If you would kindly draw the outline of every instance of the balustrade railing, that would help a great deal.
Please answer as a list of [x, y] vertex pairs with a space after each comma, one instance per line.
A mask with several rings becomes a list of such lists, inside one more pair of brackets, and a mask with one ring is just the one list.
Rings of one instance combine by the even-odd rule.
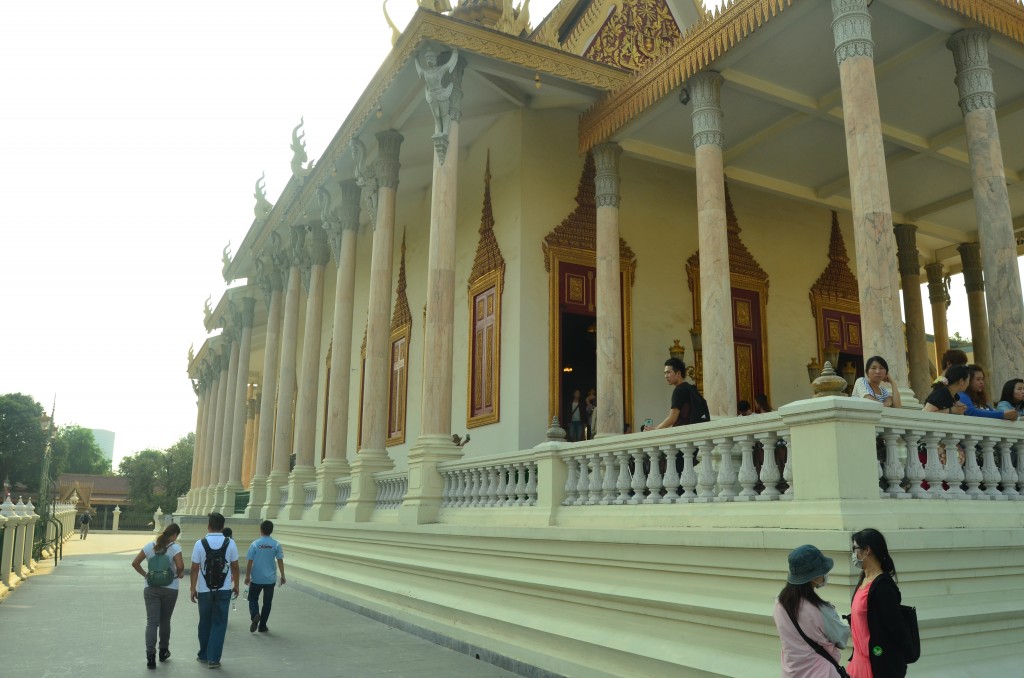
[[876, 427], [878, 438], [877, 454], [881, 496], [898, 499], [1011, 500], [1024, 500], [1024, 429], [1018, 424], [984, 418], [888, 410], [883, 413], [881, 424]]
[[408, 471], [396, 472], [391, 471], [386, 473], [374, 474], [374, 478], [377, 490], [376, 509], [396, 509], [401, 507], [408, 489]]
[[316, 481], [312, 481], [303, 484], [304, 498], [304, 508], [311, 508], [316, 498], [317, 486]]
[[284, 506], [287, 504], [289, 496], [289, 489], [287, 485], [284, 485], [279, 488], [279, 505]]
[[337, 496], [335, 505], [336, 509], [342, 509], [346, 506], [351, 495], [351, 477], [344, 477], [335, 479], [335, 485], [337, 489]]
[[532, 459], [508, 459], [504, 457], [496, 459], [449, 463], [439, 470], [444, 481], [442, 507], [499, 507], [532, 506], [537, 504], [538, 481], [537, 462]]

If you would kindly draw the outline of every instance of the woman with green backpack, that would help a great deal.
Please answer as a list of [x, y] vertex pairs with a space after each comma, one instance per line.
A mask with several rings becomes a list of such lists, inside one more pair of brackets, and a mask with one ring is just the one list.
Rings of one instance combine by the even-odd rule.
[[[176, 542], [181, 530], [177, 524], [171, 522], [154, 541], [147, 544], [135, 557], [132, 563], [133, 568], [147, 580], [144, 593], [147, 621], [145, 636], [148, 669], [156, 669], [157, 632], [159, 628], [159, 660], [164, 663], [169, 657], [170, 620], [178, 597], [179, 579], [185, 574], [181, 547]], [[148, 563], [146, 569], [141, 568], [144, 560]]]

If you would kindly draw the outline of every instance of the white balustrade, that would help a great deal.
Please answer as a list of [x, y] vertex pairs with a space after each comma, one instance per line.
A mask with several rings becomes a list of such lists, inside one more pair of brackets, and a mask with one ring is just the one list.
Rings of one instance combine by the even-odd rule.
[[407, 472], [392, 472], [373, 474], [377, 490], [375, 508], [380, 509], [396, 509], [401, 507], [408, 489], [408, 477]]
[[316, 481], [313, 481], [303, 484], [304, 498], [304, 504], [305, 508], [311, 508], [315, 500], [317, 490], [316, 485]]
[[351, 496], [351, 477], [335, 478], [335, 485], [337, 489], [336, 509], [341, 509], [346, 506]]
[[[442, 508], [503, 508], [517, 506], [536, 506], [538, 486], [536, 460], [507, 461], [503, 458], [489, 461], [479, 460], [448, 462], [438, 465], [443, 481]], [[579, 477], [572, 473], [567, 479], [564, 489], [566, 495], [563, 504], [570, 505], [580, 500]], [[590, 492], [590, 481], [588, 477], [581, 501], [586, 502]], [[579, 458], [586, 466], [586, 457]]]

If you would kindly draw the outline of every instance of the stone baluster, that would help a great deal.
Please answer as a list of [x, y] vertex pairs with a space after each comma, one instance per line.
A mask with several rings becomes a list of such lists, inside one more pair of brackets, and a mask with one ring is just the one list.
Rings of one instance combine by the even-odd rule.
[[565, 497], [561, 504], [568, 506], [575, 505], [578, 497], [578, 469], [576, 457], [569, 457], [565, 460], [567, 468], [567, 474], [565, 486]]
[[781, 434], [784, 450], [785, 448], [786, 459], [783, 471], [783, 481], [787, 484], [787, 488], [780, 498], [783, 500], [791, 500], [795, 498], [794, 483], [791, 441], [790, 435], [787, 431], [786, 433]]
[[603, 505], [609, 505], [614, 503], [616, 494], [616, 484], [615, 461], [614, 454], [610, 451], [605, 451], [601, 453], [602, 465], [602, 495], [599, 503]]
[[660, 464], [661, 452], [659, 448], [655, 447], [648, 447], [643, 449], [648, 456], [650, 469], [647, 477], [646, 486], [648, 493], [643, 503], [656, 504], [661, 502], [661, 497], [662, 477], [660, 471]]
[[517, 498], [515, 505], [520, 506], [525, 505], [528, 500], [526, 489], [527, 488], [526, 471], [526, 467], [525, 463], [518, 463], [514, 466], [516, 467], [517, 475], [516, 490]]
[[679, 475], [680, 484], [683, 489], [682, 494], [675, 500], [680, 503], [688, 503], [693, 501], [697, 497], [696, 490], [698, 477], [694, 467], [694, 456], [696, 448], [694, 444], [689, 442], [682, 442], [679, 447], [683, 460], [683, 468]]
[[776, 461], [776, 445], [778, 438], [770, 433], [759, 439], [763, 450], [763, 459], [759, 476], [763, 489], [756, 499], [762, 501], [777, 500], [781, 494], [778, 488], [778, 484], [781, 479], [781, 473]]
[[491, 466], [487, 468], [486, 472], [487, 476], [487, 486], [485, 506], [491, 507], [495, 506], [497, 502], [498, 480], [498, 475], [499, 471], [498, 467]]
[[[954, 433], [944, 435], [943, 441], [946, 453], [946, 462], [944, 466], [946, 482], [949, 488], [946, 493], [947, 497], [961, 499], [968, 498], [961, 486], [965, 479], [965, 474], [960, 462], [958, 444], [962, 441]], [[973, 457], [973, 444], [964, 441], [964, 448], [965, 452], [969, 443], [971, 449], [970, 454], [965, 454], [965, 457]], [[978, 479], [980, 483], [980, 473]]]
[[585, 454], [576, 458], [579, 468], [578, 480], [576, 489], [578, 497], [576, 502], [577, 506], [586, 504], [588, 497], [590, 484], [589, 477], [589, 468]]
[[663, 485], [665, 490], [665, 494], [661, 501], [664, 503], [676, 503], [679, 498], [680, 477], [677, 467], [678, 448], [674, 445], [668, 445], [660, 448], [665, 456], [666, 464], [665, 462], [666, 470], [663, 477]]
[[994, 448], [999, 439], [987, 436], [978, 444], [981, 446], [983, 463], [982, 466], [982, 478], [985, 486], [984, 493], [992, 499], [999, 500], [1004, 500], [1007, 498], [999, 491], [998, 486], [1001, 481], [1001, 474], [995, 462], [994, 453]]
[[1010, 500], [1020, 499], [1020, 493], [1016, 490], [1016, 485], [1018, 481], [1018, 475], [1012, 463], [1012, 456], [1013, 441], [1004, 438], [999, 441], [1000, 461], [1000, 480], [1003, 488], [1002, 492]]
[[499, 466], [497, 469], [497, 481], [493, 506], [503, 506], [506, 500], [507, 488], [507, 468], [503, 466]]
[[754, 435], [746, 434], [732, 439], [739, 448], [740, 464], [737, 479], [742, 488], [735, 498], [736, 501], [750, 501], [756, 499], [757, 495], [755, 488], [758, 481], [758, 475], [753, 460]]
[[[964, 439], [962, 443], [965, 453], [965, 459], [963, 469], [963, 476], [964, 482], [967, 486], [966, 493], [966, 498], [975, 499], [985, 499], [989, 498], [979, 487], [983, 479], [982, 471], [977, 462], [977, 449], [985, 439], [981, 436], [971, 436]], [[947, 462], [949, 457], [947, 452]]]
[[945, 493], [942, 485], [946, 477], [945, 467], [941, 462], [939, 451], [940, 442], [945, 445], [939, 432], [927, 432], [924, 437], [926, 449], [926, 462], [924, 468], [925, 479], [929, 486], [927, 493], [931, 498], [942, 498]]
[[735, 487], [737, 472], [733, 464], [732, 456], [733, 442], [731, 438], [718, 438], [713, 441], [719, 454], [719, 459], [718, 479], [719, 491], [715, 500], [721, 502], [733, 501], [737, 494]]
[[600, 462], [600, 456], [595, 453], [588, 455], [589, 475], [588, 497], [587, 502], [588, 505], [594, 505], [600, 503], [602, 487], [602, 480]]
[[1024, 498], [1024, 440], [1014, 443], [1014, 447], [1016, 455], [1017, 464], [1016, 468], [1018, 485], [1017, 486], [1018, 491], [1020, 494], [1015, 498], [1020, 499]]
[[[899, 449], [902, 438], [902, 431], [891, 429], [885, 429], [882, 435], [885, 444], [886, 454], [886, 460], [884, 466], [884, 476], [886, 483], [884, 494], [894, 498], [909, 498], [909, 494], [904, 492], [901, 486], [904, 475], [904, 465], [900, 462]], [[916, 457], [916, 450], [907, 449], [908, 459], [912, 456]]]
[[702, 440], [697, 443], [699, 451], [699, 461], [697, 469], [697, 496], [694, 502], [703, 503], [713, 501], [716, 495], [714, 490], [716, 481], [716, 476], [713, 465], [714, 444], [709, 440]]
[[922, 488], [921, 482], [925, 477], [924, 468], [919, 458], [918, 448], [923, 432], [915, 430], [905, 431], [903, 438], [907, 451], [906, 476], [909, 484], [908, 493], [915, 498], [924, 498], [928, 492]]
[[635, 449], [630, 452], [633, 459], [633, 469], [631, 487], [633, 494], [629, 500], [628, 504], [639, 504], [644, 502], [644, 491], [646, 487], [646, 481], [643, 469], [645, 455], [643, 449]]
[[532, 506], [536, 506], [538, 499], [538, 466], [536, 462], [531, 461], [526, 463], [525, 467], [528, 477], [526, 487], [527, 500], [525, 505]]
[[630, 499], [631, 481], [629, 471], [630, 455], [627, 450], [617, 450], [615, 454], [618, 470], [618, 475], [616, 479], [616, 485], [617, 495], [613, 503], [619, 505], [628, 504]]

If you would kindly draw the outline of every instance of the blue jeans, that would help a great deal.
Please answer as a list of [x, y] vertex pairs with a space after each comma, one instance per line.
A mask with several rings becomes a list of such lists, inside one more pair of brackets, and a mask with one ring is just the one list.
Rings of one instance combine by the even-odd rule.
[[219, 662], [221, 658], [227, 625], [230, 600], [232, 593], [232, 589], [224, 589], [216, 591], [198, 594], [199, 621], [198, 630], [199, 647], [198, 658], [205, 661], [214, 662]]
[[[267, 621], [271, 611], [275, 588], [275, 584], [258, 584], [254, 582], [250, 584], [248, 601], [249, 605], [250, 620], [257, 616], [260, 618], [258, 629], [267, 629]], [[263, 603], [262, 612], [260, 611], [258, 601], [261, 591], [263, 594]]]

